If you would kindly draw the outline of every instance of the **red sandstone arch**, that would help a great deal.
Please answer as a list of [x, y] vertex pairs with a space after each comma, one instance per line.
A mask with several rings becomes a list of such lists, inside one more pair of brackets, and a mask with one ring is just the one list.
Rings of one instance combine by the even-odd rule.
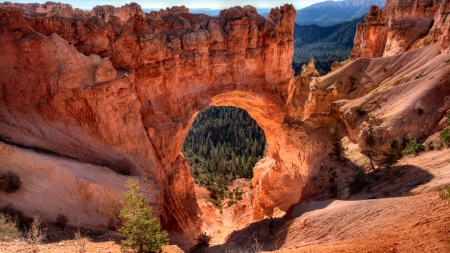
[[10, 60], [0, 62], [0, 117], [0, 135], [3, 141], [13, 144], [46, 151], [83, 162], [107, 166], [122, 173], [146, 175], [149, 183], [146, 187], [149, 194], [155, 197], [162, 211], [161, 216], [164, 227], [172, 231], [185, 233], [199, 228], [198, 211], [188, 166], [180, 152], [184, 138], [197, 112], [211, 105], [232, 105], [246, 110], [264, 130], [270, 147], [269, 155], [276, 162], [266, 171], [260, 171], [255, 178], [255, 219], [272, 214], [275, 207], [285, 210], [300, 200], [306, 172], [298, 170], [304, 162], [304, 153], [294, 150], [288, 124], [297, 112], [292, 106], [291, 96], [298, 87], [294, 79], [290, 64], [293, 51], [293, 29], [296, 12], [291, 4], [272, 10], [267, 20], [257, 14], [253, 7], [237, 7], [225, 10], [217, 18], [186, 13], [186, 9], [175, 9], [143, 16], [139, 6], [125, 7], [140, 15], [132, 15], [128, 22], [118, 19], [112, 9], [108, 17], [98, 7], [93, 13], [81, 13], [64, 8], [66, 14], [77, 13], [82, 16], [50, 15], [43, 17], [22, 6], [21, 12], [4, 5], [0, 10], [0, 54]]

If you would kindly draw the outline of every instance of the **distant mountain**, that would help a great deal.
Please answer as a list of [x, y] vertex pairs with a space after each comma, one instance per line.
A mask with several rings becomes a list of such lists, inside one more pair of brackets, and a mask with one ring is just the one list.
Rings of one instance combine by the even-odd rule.
[[386, 0], [344, 0], [342, 1], [328, 1], [317, 3], [302, 9], [297, 10], [297, 14], [296, 23], [302, 25], [314, 24], [323, 26], [327, 26], [339, 23], [357, 18], [367, 13], [371, 5], [377, 5], [381, 9], [384, 5]]
[[359, 18], [330, 26], [306, 25], [301, 25], [295, 24], [294, 33], [294, 44], [293, 67], [294, 71], [297, 73], [301, 70], [301, 66], [307, 63], [311, 57], [314, 57], [317, 69], [323, 74], [329, 72], [331, 64], [335, 61], [340, 61], [348, 59], [353, 46], [353, 40], [355, 36], [357, 23], [364, 23], [364, 16], [359, 17]]

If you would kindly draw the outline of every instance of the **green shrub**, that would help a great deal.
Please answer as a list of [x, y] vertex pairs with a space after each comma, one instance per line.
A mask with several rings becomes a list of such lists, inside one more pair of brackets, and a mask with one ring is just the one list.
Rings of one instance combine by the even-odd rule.
[[447, 128], [442, 131], [441, 131], [440, 135], [440, 139], [441, 143], [448, 145], [450, 144], [450, 129], [448, 128]]
[[442, 201], [443, 200], [449, 200], [450, 202], [450, 185], [446, 186], [442, 186], [438, 187], [439, 195]]
[[7, 193], [11, 193], [15, 192], [19, 190], [22, 183], [19, 176], [15, 173], [11, 171], [6, 171], [8, 172], [1, 172], [0, 175], [0, 191], [6, 192]]
[[237, 201], [233, 200], [229, 200], [227, 204], [228, 206], [229, 207], [230, 207], [235, 204], [237, 204]]
[[351, 193], [354, 194], [359, 192], [363, 190], [367, 184], [367, 176], [364, 171], [365, 170], [361, 168], [358, 172], [354, 177], [350, 184]]
[[419, 79], [426, 76], [428, 74], [421, 74], [417, 76], [416, 75], [415, 79]]
[[242, 194], [244, 193], [238, 190], [240, 189], [236, 188], [232, 190], [234, 191], [233, 192], [236, 199], [237, 200], [239, 201], [242, 200]]
[[425, 145], [425, 149], [426, 151], [430, 151], [434, 149], [433, 142], [431, 141], [427, 141]]
[[383, 152], [383, 155], [384, 157], [382, 161], [382, 164], [385, 168], [390, 169], [391, 169], [393, 165], [394, 165], [400, 160], [402, 156], [401, 151], [401, 147], [400, 143], [396, 140], [394, 140], [391, 144], [391, 151], [389, 152]]
[[119, 217], [124, 220], [123, 227], [118, 230], [127, 238], [121, 242], [121, 250], [137, 250], [138, 253], [162, 252], [162, 246], [168, 244], [168, 235], [166, 231], [160, 231], [160, 226], [156, 218], [152, 218], [152, 207], [148, 204], [145, 196], [141, 193], [138, 194], [139, 187], [137, 183], [130, 178], [127, 182], [126, 186], [129, 190], [123, 194], [125, 199], [126, 200], [122, 201], [123, 208], [120, 212]]
[[445, 114], [447, 118], [446, 121], [446, 123], [449, 127], [450, 125], [450, 111], [449, 111]]
[[416, 139], [415, 139], [406, 143], [406, 147], [405, 148], [402, 152], [403, 155], [408, 155], [413, 154], [416, 156], [422, 151], [424, 150], [424, 146], [420, 143], [417, 142]]
[[222, 202], [219, 200], [211, 199], [207, 199], [207, 202], [209, 202], [213, 204], [214, 206], [220, 210], [222, 210]]

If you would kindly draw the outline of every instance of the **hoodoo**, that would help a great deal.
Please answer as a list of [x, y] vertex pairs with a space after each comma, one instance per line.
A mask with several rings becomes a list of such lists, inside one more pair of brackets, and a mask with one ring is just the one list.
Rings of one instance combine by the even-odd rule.
[[[312, 196], [325, 195], [341, 196], [341, 190], [349, 185], [337, 185], [328, 176], [330, 170], [345, 166], [362, 167], [361, 161], [343, 161], [330, 159], [334, 140], [328, 134], [332, 125], [340, 138], [346, 136], [366, 160], [368, 155], [376, 164], [395, 139], [401, 143], [408, 140], [425, 138], [443, 129], [445, 114], [450, 108], [450, 74], [448, 1], [412, 1], [388, 0], [383, 11], [373, 6], [366, 17], [366, 23], [358, 26], [350, 62], [341, 68], [323, 77], [316, 77], [312, 62], [302, 75], [295, 77], [291, 67], [293, 48], [293, 34], [296, 10], [289, 4], [272, 9], [266, 20], [251, 6], [227, 8], [217, 17], [189, 13], [186, 7], [175, 7], [157, 12], [144, 13], [139, 5], [133, 3], [122, 7], [98, 6], [88, 13], [62, 4], [0, 4], [0, 165], [0, 170], [14, 170], [22, 179], [22, 189], [13, 194], [0, 193], [0, 206], [11, 204], [29, 214], [37, 212], [46, 219], [53, 219], [59, 213], [64, 213], [73, 226], [80, 220], [83, 226], [101, 228], [116, 226], [120, 195], [124, 190], [125, 174], [138, 178], [150, 202], [159, 210], [162, 227], [169, 230], [174, 241], [182, 236], [192, 239], [200, 234], [201, 222], [189, 166], [180, 151], [185, 137], [197, 113], [210, 106], [233, 106], [245, 109], [264, 131], [268, 145], [266, 156], [254, 169], [253, 186], [253, 220], [260, 220], [277, 212], [291, 213], [294, 205]], [[374, 140], [368, 144], [368, 135]]]

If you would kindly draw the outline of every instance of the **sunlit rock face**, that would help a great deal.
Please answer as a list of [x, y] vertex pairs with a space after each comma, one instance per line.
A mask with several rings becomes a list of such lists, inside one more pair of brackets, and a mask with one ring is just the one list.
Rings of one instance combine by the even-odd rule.
[[450, 5], [448, 1], [430, 1], [424, 0], [416, 1], [388, 0], [384, 8], [381, 11], [377, 6], [372, 6], [365, 19], [366, 23], [357, 25], [357, 32], [355, 38], [355, 45], [351, 54], [351, 58], [366, 57], [374, 57], [389, 56], [404, 52], [437, 42], [440, 44], [442, 51], [448, 51], [449, 45], [448, 33], [450, 21], [446, 18], [450, 11]]
[[[0, 61], [0, 116], [0, 138], [8, 143], [41, 150], [80, 162], [106, 166], [119, 173], [146, 176], [146, 190], [157, 202], [163, 227], [173, 232], [196, 236], [201, 225], [189, 166], [180, 152], [184, 138], [198, 111], [213, 105], [231, 105], [246, 109], [264, 130], [270, 147], [267, 155], [276, 160], [255, 183], [257, 190], [255, 201], [259, 207], [256, 216], [270, 215], [275, 207], [285, 210], [300, 200], [303, 184], [305, 158], [290, 141], [290, 130], [285, 121], [288, 102], [293, 91], [294, 78], [290, 63], [293, 52], [293, 29], [296, 11], [290, 4], [272, 10], [267, 20], [260, 16], [252, 6], [230, 8], [222, 11], [218, 17], [190, 14], [184, 6], [146, 14], [136, 5], [128, 5], [117, 9], [109, 6], [97, 7], [91, 12], [80, 12], [67, 5], [62, 12], [53, 7], [53, 15], [36, 15], [39, 5], [31, 11], [27, 6], [3, 4], [0, 10], [0, 53], [5, 60]], [[268, 193], [266, 189], [274, 189], [277, 193]], [[284, 194], [287, 188], [295, 193]]]

